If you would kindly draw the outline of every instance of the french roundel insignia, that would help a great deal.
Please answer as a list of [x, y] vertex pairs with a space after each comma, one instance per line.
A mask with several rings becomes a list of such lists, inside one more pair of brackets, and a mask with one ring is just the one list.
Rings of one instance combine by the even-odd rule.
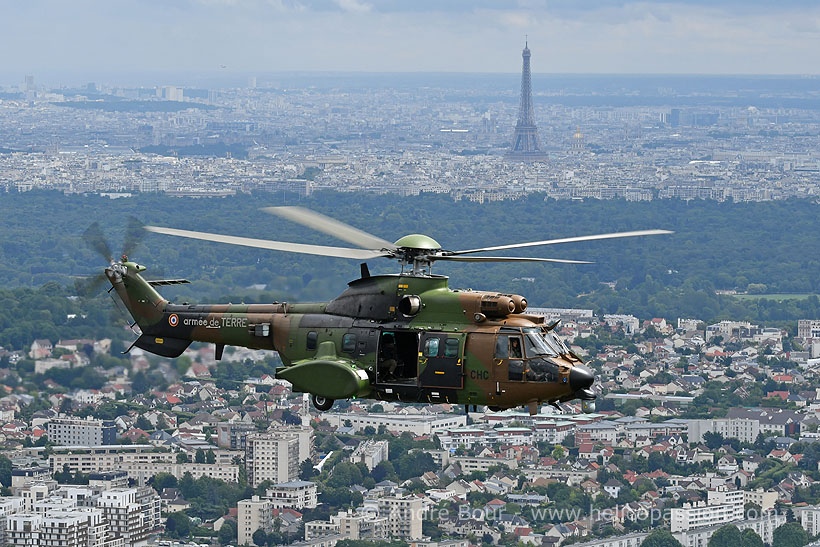
[[170, 326], [174, 327], [178, 325], [179, 321], [178, 315], [176, 314], [171, 314], [168, 319]]

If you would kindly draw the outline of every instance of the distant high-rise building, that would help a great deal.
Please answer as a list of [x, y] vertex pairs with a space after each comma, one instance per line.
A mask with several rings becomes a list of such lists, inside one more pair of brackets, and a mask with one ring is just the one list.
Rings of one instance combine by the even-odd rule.
[[542, 161], [546, 159], [546, 154], [542, 151], [535, 121], [532, 99], [530, 62], [531, 53], [526, 43], [522, 53], [523, 61], [520, 102], [518, 118], [514, 131], [512, 148], [507, 157], [512, 160], [527, 161]]
[[248, 79], [248, 88], [251, 89], [255, 89], [257, 86], [257, 80], [256, 76], [249, 76]]
[[668, 121], [669, 119], [669, 125], [674, 128], [679, 126], [680, 124], [681, 113], [680, 109], [674, 108], [670, 110]]
[[585, 148], [584, 141], [584, 137], [581, 131], [579, 126], [573, 136], [573, 140], [571, 150], [572, 153], [583, 153]]
[[171, 101], [184, 101], [184, 92], [182, 88], [177, 86], [165, 86], [157, 89], [157, 96], [160, 98]]
[[34, 76], [32, 75], [26, 75], [25, 78], [25, 87], [24, 91], [34, 91], [35, 89]]

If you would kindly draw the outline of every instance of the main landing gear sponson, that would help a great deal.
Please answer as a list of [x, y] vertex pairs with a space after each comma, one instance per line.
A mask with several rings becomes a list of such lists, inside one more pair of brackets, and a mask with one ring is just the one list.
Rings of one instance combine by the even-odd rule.
[[313, 406], [318, 410], [323, 412], [328, 410], [334, 405], [334, 400], [322, 396], [312, 395], [311, 398]]

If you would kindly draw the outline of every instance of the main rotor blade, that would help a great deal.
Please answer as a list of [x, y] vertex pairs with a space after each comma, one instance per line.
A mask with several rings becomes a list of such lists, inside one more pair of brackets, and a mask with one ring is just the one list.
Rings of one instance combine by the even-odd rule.
[[86, 229], [82, 236], [82, 238], [90, 248], [105, 258], [108, 264], [113, 263], [113, 255], [100, 226], [98, 222], [94, 222]]
[[455, 251], [448, 251], [446, 256], [453, 256], [488, 251], [493, 251], [538, 246], [577, 242], [631, 237], [666, 234], [670, 234], [675, 232], [664, 230], [655, 229], [653, 230], [646, 230], [626, 232], [581, 236], [539, 241], [496, 246], [475, 249]]
[[133, 216], [128, 219], [122, 250], [122, 254], [128, 256], [132, 254], [132, 253], [142, 240], [145, 234], [142, 223]]
[[144, 226], [146, 230], [157, 233], [207, 241], [218, 242], [249, 247], [332, 257], [356, 259], [369, 259], [378, 257], [389, 256], [379, 251], [292, 243], [207, 233], [154, 226]]
[[385, 249], [396, 250], [396, 246], [390, 242], [334, 219], [304, 208], [293, 206], [285, 206], [281, 207], [266, 207], [261, 210], [276, 215], [337, 238], [365, 249]]
[[566, 259], [558, 259], [527, 257], [492, 257], [482, 256], [478, 257], [466, 256], [428, 255], [428, 258], [432, 261], [443, 260], [467, 262], [542, 262], [566, 264], [591, 264], [594, 262]]

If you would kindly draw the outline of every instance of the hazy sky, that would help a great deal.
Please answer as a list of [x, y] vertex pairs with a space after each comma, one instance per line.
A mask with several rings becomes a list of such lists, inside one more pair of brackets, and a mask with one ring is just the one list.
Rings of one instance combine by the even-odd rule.
[[625, 73], [820, 73], [820, 3], [816, 0], [695, 0], [640, 2], [612, 0], [520, 0], [516, 1], [378, 0], [0, 0], [1, 72], [39, 75], [79, 71], [85, 74], [138, 71], [191, 71], [266, 72], [301, 70], [517, 72], [520, 68], [520, 52], [526, 33], [529, 37], [534, 72]]

